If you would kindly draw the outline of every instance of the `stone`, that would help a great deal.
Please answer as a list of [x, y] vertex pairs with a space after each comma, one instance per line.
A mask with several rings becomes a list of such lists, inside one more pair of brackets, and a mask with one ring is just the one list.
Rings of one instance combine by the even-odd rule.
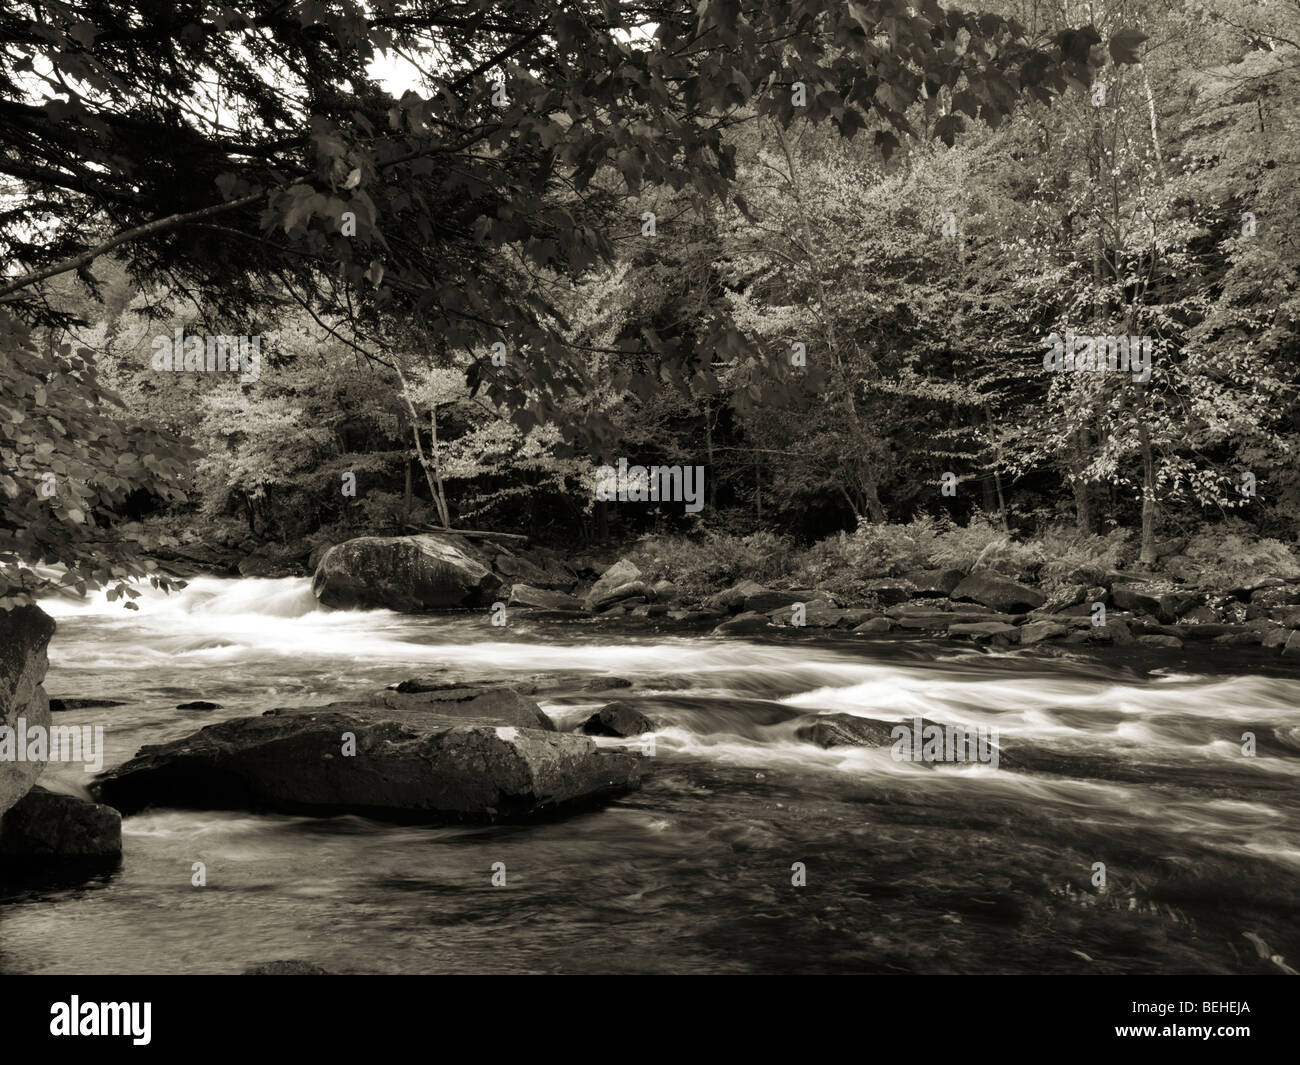
[[73, 796], [52, 792], [36, 784], [0, 818], [0, 856], [44, 862], [48, 861], [116, 858], [121, 856], [121, 815], [116, 809]]
[[1228, 633], [1215, 637], [1213, 642], [1232, 646], [1239, 646], [1258, 645], [1262, 644], [1263, 634], [1257, 631], [1247, 631], [1243, 632]]
[[639, 568], [628, 559], [620, 559], [605, 570], [589, 591], [584, 600], [587, 609], [598, 612], [619, 599], [608, 597], [619, 587], [640, 581], [642, 574]]
[[324, 606], [343, 609], [385, 608], [401, 612], [415, 612], [492, 603], [502, 587], [500, 579], [482, 562], [466, 539], [447, 534], [421, 534], [401, 537], [360, 537], [334, 546], [323, 555], [312, 579], [312, 592]]
[[854, 634], [873, 634], [888, 633], [893, 626], [893, 622], [887, 617], [876, 617], [863, 622], [852, 629]]
[[834, 713], [811, 716], [801, 719], [795, 730], [796, 739], [826, 748], [846, 746], [890, 747], [894, 742], [891, 734], [895, 725], [846, 713]]
[[954, 590], [951, 596], [954, 600], [970, 600], [1002, 612], [1014, 614], [1023, 613], [1037, 608], [1045, 604], [1046, 598], [1041, 592], [1011, 580], [991, 570], [979, 570], [966, 577]]
[[1179, 649], [1183, 648], [1183, 642], [1176, 637], [1157, 634], [1148, 634], [1137, 637], [1137, 642], [1141, 645], [1174, 649]]
[[1045, 613], [1057, 613], [1084, 602], [1087, 592], [1086, 586], [1082, 584], [1073, 584], [1060, 587], [1051, 593], [1039, 611]]
[[647, 602], [652, 594], [649, 587], [644, 581], [634, 580], [606, 588], [596, 595], [599, 582], [585, 600], [585, 604], [590, 611], [599, 612], [619, 603], [627, 604], [636, 601], [642, 603]]
[[770, 621], [766, 615], [754, 612], [745, 612], [721, 623], [713, 630], [713, 634], [724, 635], [746, 634], [759, 631], [770, 627]]
[[124, 701], [92, 698], [50, 698], [49, 703], [50, 712], [62, 712], [82, 709], [97, 708], [106, 708], [127, 705]]
[[1292, 631], [1282, 649], [1281, 654], [1284, 656], [1296, 656], [1300, 655], [1300, 631]]
[[579, 611], [583, 610], [583, 604], [576, 598], [563, 592], [541, 588], [526, 584], [514, 584], [511, 589], [507, 605], [513, 607], [537, 608], [550, 610]]
[[741, 610], [745, 601], [749, 596], [758, 594], [766, 591], [763, 585], [751, 580], [744, 580], [729, 588], [714, 594], [705, 599], [703, 605], [707, 609], [730, 613]]
[[1028, 646], [1046, 640], [1065, 636], [1069, 630], [1065, 625], [1049, 621], [1034, 621], [1021, 626], [1019, 642], [1021, 646]]
[[553, 580], [546, 570], [526, 558], [511, 554], [502, 553], [495, 557], [492, 564], [494, 570], [503, 578], [503, 584], [531, 586], [541, 588], [548, 588]]
[[657, 601], [667, 603], [677, 602], [681, 597], [680, 589], [671, 581], [666, 579], [662, 579], [655, 582], [651, 587], [654, 596]]
[[1293, 632], [1283, 627], [1267, 631], [1262, 635], [1261, 646], [1267, 649], [1278, 648], [1284, 647]]
[[1137, 586], [1125, 584], [1116, 584], [1111, 587], [1111, 601], [1118, 609], [1156, 616], [1161, 612], [1160, 598]]
[[1250, 605], [1264, 608], [1282, 606], [1300, 606], [1300, 584], [1288, 584], [1273, 585], [1255, 590], [1250, 594]]
[[[29, 730], [36, 727], [48, 729], [51, 723], [49, 701], [42, 684], [48, 667], [47, 646], [56, 628], [53, 619], [37, 606], [27, 605], [0, 610], [0, 725], [17, 731], [19, 718], [23, 719]], [[41, 761], [17, 761], [0, 759], [0, 815], [8, 810], [31, 789], [45, 764]]]
[[1108, 614], [1107, 624], [1102, 626], [1091, 626], [1086, 634], [1087, 638], [1095, 642], [1108, 642], [1117, 645], [1131, 645], [1136, 643], [1136, 639], [1126, 621]]
[[359, 705], [363, 708], [386, 707], [406, 713], [424, 713], [445, 718], [548, 731], [555, 731], [555, 725], [536, 703], [511, 687], [502, 685], [422, 684], [415, 680], [378, 693], [366, 702], [346, 701], [329, 704], [316, 709], [344, 712]]
[[912, 596], [916, 598], [948, 598], [966, 574], [961, 569], [950, 568], [909, 572], [906, 576], [912, 587]]
[[588, 735], [627, 737], [637, 736], [655, 731], [655, 727], [651, 720], [630, 704], [619, 701], [613, 701], [602, 707], [583, 723], [581, 731]]
[[911, 599], [916, 592], [916, 586], [909, 580], [902, 578], [882, 578], [868, 581], [865, 586], [865, 591], [882, 604], [891, 605], [902, 603]]
[[999, 622], [977, 622], [949, 624], [947, 631], [950, 637], [967, 636], [976, 641], [988, 640], [998, 636], [1013, 642], [1017, 639], [1019, 631], [1015, 626]]
[[208, 711], [222, 708], [221, 704], [204, 701], [194, 701], [176, 705], [176, 710], [201, 711]]
[[[165, 745], [143, 747], [132, 760], [96, 778], [92, 790], [98, 798], [129, 814], [153, 805], [207, 809], [272, 810], [321, 816], [348, 813], [397, 819], [527, 820], [620, 795], [640, 785], [640, 757], [628, 752], [602, 750], [589, 738], [539, 729], [464, 722], [424, 711], [357, 704], [333, 707], [285, 709], [217, 724]], [[347, 734], [356, 748], [352, 755], [343, 754]]]
[[808, 603], [824, 596], [813, 590], [776, 591], [764, 589], [762, 591], [746, 597], [743, 604], [745, 611], [768, 614], [774, 611], [789, 607], [798, 602]]

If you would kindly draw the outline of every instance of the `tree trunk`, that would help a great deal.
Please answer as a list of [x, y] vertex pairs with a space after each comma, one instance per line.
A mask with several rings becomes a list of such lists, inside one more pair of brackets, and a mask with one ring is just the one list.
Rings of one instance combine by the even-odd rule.
[[438, 441], [436, 415], [436, 403], [431, 402], [430, 413], [431, 439], [431, 457], [436, 484], [436, 503], [440, 519], [444, 528], [450, 529], [449, 513], [437, 453]]
[[1143, 468], [1143, 489], [1141, 527], [1141, 544], [1139, 560], [1143, 565], [1152, 565], [1157, 561], [1155, 547], [1156, 494], [1155, 487], [1155, 467], [1153, 453], [1148, 432], [1144, 423], [1139, 422], [1139, 438]]
[[[1088, 482], [1082, 475], [1087, 463], [1081, 463], [1074, 479], [1073, 488], [1076, 516], [1076, 528], [1081, 535], [1090, 535], [1092, 531]], [[1079, 429], [1078, 438], [1081, 455], [1086, 455], [1090, 444], [1089, 434], [1086, 426]]]

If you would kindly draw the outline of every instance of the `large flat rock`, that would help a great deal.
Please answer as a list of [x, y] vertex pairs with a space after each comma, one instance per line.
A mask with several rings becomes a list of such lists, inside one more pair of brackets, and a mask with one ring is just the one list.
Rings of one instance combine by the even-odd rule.
[[640, 757], [630, 752], [603, 750], [584, 736], [444, 716], [425, 709], [366, 704], [335, 704], [329, 707], [284, 709], [216, 724], [167, 745], [145, 747], [125, 765], [98, 777], [92, 789], [99, 799], [128, 814], [150, 806], [237, 809], [269, 809], [322, 815], [349, 812], [401, 820], [469, 819], [482, 820], [537, 818], [563, 808], [607, 799], [640, 786]]

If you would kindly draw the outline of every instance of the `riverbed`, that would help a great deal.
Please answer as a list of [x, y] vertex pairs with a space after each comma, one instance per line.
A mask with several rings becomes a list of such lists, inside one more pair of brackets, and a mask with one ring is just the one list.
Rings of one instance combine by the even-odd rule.
[[[54, 697], [121, 699], [126, 705], [59, 713], [59, 723], [104, 726], [105, 768], [218, 720], [363, 695], [413, 675], [530, 684], [543, 710], [567, 728], [613, 697], [630, 702], [657, 722], [643, 789], [605, 807], [533, 825], [392, 825], [363, 818], [156, 810], [125, 819], [121, 869], [81, 885], [7, 889], [0, 901], [0, 973], [236, 973], [261, 962], [293, 958], [345, 973], [657, 972], [960, 973], [1282, 973], [1300, 967], [1300, 679], [1260, 667], [1250, 656], [1159, 658], [1153, 649], [1113, 658], [992, 653], [942, 640], [789, 632], [744, 639], [604, 622], [512, 621], [495, 628], [486, 613], [433, 616], [320, 610], [305, 579], [197, 579], [178, 594], [145, 593], [137, 613], [100, 599], [43, 603], [58, 622], [45, 689]], [[995, 729], [1007, 760], [998, 765], [902, 763], [887, 749], [820, 748], [795, 737], [796, 718], [818, 711]], [[51, 764], [41, 779], [47, 787], [84, 795], [88, 777], [78, 765]], [[176, 710], [190, 700], [219, 702], [220, 711]], [[600, 676], [631, 683], [603, 693], [591, 687]]]

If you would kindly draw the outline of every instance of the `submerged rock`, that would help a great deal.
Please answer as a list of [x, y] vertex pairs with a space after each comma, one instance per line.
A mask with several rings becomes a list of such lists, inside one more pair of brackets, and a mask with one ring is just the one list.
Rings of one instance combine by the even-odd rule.
[[893, 745], [892, 730], [897, 726], [893, 723], [860, 717], [845, 712], [812, 716], [795, 728], [795, 738], [826, 748], [849, 746], [889, 747]]
[[366, 709], [380, 706], [409, 713], [421, 712], [445, 718], [555, 732], [554, 724], [533, 700], [527, 698], [510, 686], [481, 684], [424, 684], [416, 680], [405, 682], [375, 695], [368, 703], [340, 702], [313, 709], [345, 711], [359, 705]]
[[344, 609], [384, 608], [407, 613], [462, 606], [485, 605], [501, 590], [501, 581], [479, 557], [467, 540], [452, 534], [423, 534], [399, 537], [361, 537], [333, 546], [323, 555], [312, 579], [312, 592], [324, 606]]
[[199, 700], [176, 705], [176, 710], [202, 711], [206, 711], [218, 709], [222, 709], [221, 704]]
[[50, 698], [49, 703], [50, 712], [62, 712], [82, 709], [97, 708], [105, 708], [126, 705], [125, 701], [91, 698]]
[[337, 703], [331, 707], [286, 709], [217, 724], [169, 744], [143, 747], [133, 759], [96, 779], [92, 791], [127, 814], [151, 806], [220, 809], [269, 809], [319, 815], [347, 812], [404, 820], [452, 818], [474, 820], [531, 820], [568, 807], [609, 799], [640, 786], [641, 759], [631, 752], [603, 750], [584, 736], [456, 719], [424, 710]]

